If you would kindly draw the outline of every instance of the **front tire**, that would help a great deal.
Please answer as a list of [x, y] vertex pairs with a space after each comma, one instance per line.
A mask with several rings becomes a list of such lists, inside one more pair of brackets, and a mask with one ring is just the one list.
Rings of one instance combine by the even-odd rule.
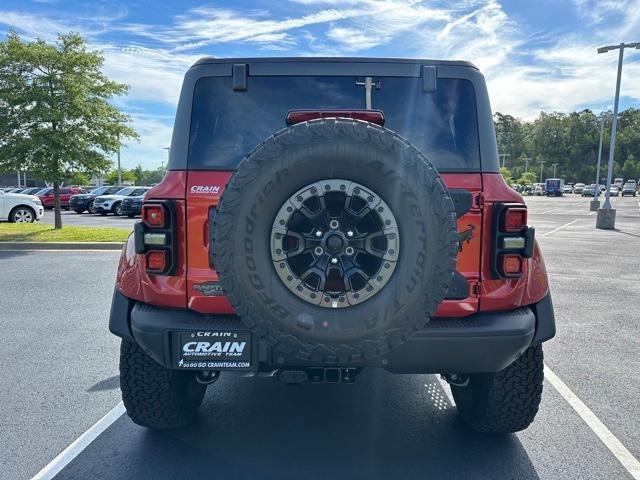
[[93, 201], [91, 201], [87, 206], [87, 211], [91, 214], [95, 214], [96, 212]]
[[117, 216], [122, 216], [122, 206], [120, 202], [118, 202], [112, 206], [112, 213]]
[[163, 367], [145, 353], [139, 345], [133, 341], [126, 339], [122, 339], [120, 354], [120, 385], [122, 393], [122, 398], [128, 415], [136, 424], [153, 429], [171, 429], [184, 427], [190, 423], [196, 416], [207, 386], [197, 382], [195, 372], [188, 372], [170, 370]]
[[527, 349], [518, 359], [506, 368], [496, 373], [470, 375], [468, 385], [464, 387], [451, 386], [454, 399], [459, 412], [467, 425], [478, 432], [501, 434], [517, 432], [526, 428], [531, 424], [538, 411], [543, 387], [543, 353], [541, 344]]
[[9, 216], [9, 222], [14, 223], [31, 223], [35, 222], [36, 218], [34, 210], [29, 207], [23, 206], [19, 206], [14, 208], [11, 212]]

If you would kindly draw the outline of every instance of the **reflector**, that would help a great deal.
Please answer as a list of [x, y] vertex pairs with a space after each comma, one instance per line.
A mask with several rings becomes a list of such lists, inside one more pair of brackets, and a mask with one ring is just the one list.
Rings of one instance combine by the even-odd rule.
[[526, 226], [527, 220], [527, 210], [524, 208], [510, 208], [505, 211], [503, 219], [503, 230], [507, 232], [517, 232], [521, 230]]
[[511, 275], [518, 275], [522, 273], [522, 259], [520, 255], [510, 254], [503, 254], [502, 257], [502, 269], [504, 274], [508, 276]]
[[147, 223], [150, 227], [164, 227], [165, 223], [165, 211], [163, 205], [150, 204], [148, 205], [143, 205], [142, 217], [143, 221]]
[[146, 253], [146, 259], [147, 269], [157, 271], [161, 271], [165, 270], [166, 266], [166, 255], [165, 251], [153, 250]]

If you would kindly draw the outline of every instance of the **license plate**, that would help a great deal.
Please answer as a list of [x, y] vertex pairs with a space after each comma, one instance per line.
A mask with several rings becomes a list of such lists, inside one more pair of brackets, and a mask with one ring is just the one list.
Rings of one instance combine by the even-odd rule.
[[210, 369], [214, 370], [237, 369], [247, 369], [251, 367], [251, 335], [249, 331], [214, 330], [185, 333], [179, 333], [179, 353], [176, 367], [184, 369]]

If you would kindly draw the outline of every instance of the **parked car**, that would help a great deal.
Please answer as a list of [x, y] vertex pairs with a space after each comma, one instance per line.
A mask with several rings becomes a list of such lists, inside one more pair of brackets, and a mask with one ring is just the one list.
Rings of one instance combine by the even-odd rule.
[[145, 191], [145, 195], [136, 196], [124, 198], [122, 201], [121, 211], [122, 209], [122, 215], [131, 218], [141, 215], [141, 209], [146, 193]]
[[619, 177], [617, 178], [615, 178], [612, 184], [612, 186], [615, 186], [618, 191], [622, 190], [624, 182], [624, 179]]
[[533, 189], [532, 194], [537, 196], [541, 196], [545, 195], [545, 184], [543, 183], [535, 183]]
[[621, 196], [628, 196], [626, 195], [636, 196], [636, 187], [635, 183], [633, 183], [627, 182], [623, 187], [621, 192]]
[[583, 183], [576, 183], [573, 188], [573, 193], [577, 194], [581, 194], [584, 188], [585, 188], [585, 184]]
[[597, 187], [595, 183], [588, 186], [585, 186], [582, 191], [581, 194], [582, 197], [586, 197], [588, 196], [595, 197], [596, 195], [596, 189]]
[[31, 187], [27, 188], [19, 193], [29, 195], [34, 195], [42, 189], [42, 187]]
[[571, 184], [565, 184], [563, 187], [563, 193], [565, 194], [569, 194], [573, 193], [573, 185]]
[[148, 191], [151, 187], [124, 187], [114, 194], [108, 195], [102, 195], [95, 198], [94, 203], [94, 210], [102, 215], [107, 215], [108, 213], [112, 213], [118, 216], [122, 215], [122, 200], [128, 197], [133, 197], [142, 195]]
[[[59, 187], [60, 202], [61, 208], [68, 210], [70, 199], [72, 195], [86, 193], [84, 189], [73, 187]], [[45, 209], [53, 209], [55, 206], [55, 200], [52, 186], [43, 189], [36, 193], [36, 194], [40, 199]]]
[[610, 187], [609, 192], [610, 196], [613, 196], [618, 197], [619, 195], [619, 191], [617, 185], [612, 184]]
[[6, 221], [18, 223], [34, 222], [40, 220], [44, 213], [44, 208], [38, 196], [20, 194], [2, 191], [0, 191], [0, 221]]
[[[291, 58], [228, 59], [204, 58], [187, 72], [176, 115], [171, 148], [185, 155], [172, 155], [163, 181], [145, 196], [141, 219], [122, 252], [109, 323], [110, 331], [120, 337], [120, 384], [124, 407], [134, 423], [154, 429], [179, 428], [199, 419], [197, 413], [207, 387], [214, 388], [220, 375], [271, 376], [285, 383], [353, 383], [362, 369], [382, 368], [397, 374], [439, 373], [449, 382], [460, 416], [473, 430], [503, 434], [527, 428], [538, 412], [544, 379], [542, 343], [555, 335], [555, 321], [546, 272], [534, 230], [527, 227], [527, 204], [502, 178], [485, 80], [476, 67], [464, 62], [395, 59]], [[491, 282], [491, 287], [474, 289], [478, 273]], [[485, 207], [480, 215], [472, 199], [484, 196]], [[274, 401], [263, 395], [253, 399], [257, 406]], [[364, 75], [363, 88], [355, 88], [354, 79]], [[366, 100], [372, 110], [357, 109]], [[457, 223], [467, 229], [460, 236]], [[308, 110], [291, 110], [303, 104]]]
[[114, 194], [120, 191], [124, 187], [118, 186], [102, 186], [94, 189], [87, 193], [79, 194], [71, 196], [69, 203], [70, 209], [81, 215], [85, 210], [92, 214], [95, 214], [94, 203], [95, 198], [99, 196]]

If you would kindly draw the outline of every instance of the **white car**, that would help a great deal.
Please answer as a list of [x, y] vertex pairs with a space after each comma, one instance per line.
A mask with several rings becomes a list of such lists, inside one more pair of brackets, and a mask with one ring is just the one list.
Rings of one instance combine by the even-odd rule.
[[22, 223], [26, 222], [30, 223], [42, 219], [44, 212], [44, 208], [40, 200], [37, 196], [3, 192], [0, 189], [0, 221], [6, 221], [18, 223]]
[[144, 195], [152, 187], [125, 187], [116, 193], [111, 195], [104, 195], [96, 197], [94, 201], [94, 210], [102, 215], [107, 215], [108, 213], [112, 213], [117, 216], [122, 215], [121, 203], [124, 198]]

